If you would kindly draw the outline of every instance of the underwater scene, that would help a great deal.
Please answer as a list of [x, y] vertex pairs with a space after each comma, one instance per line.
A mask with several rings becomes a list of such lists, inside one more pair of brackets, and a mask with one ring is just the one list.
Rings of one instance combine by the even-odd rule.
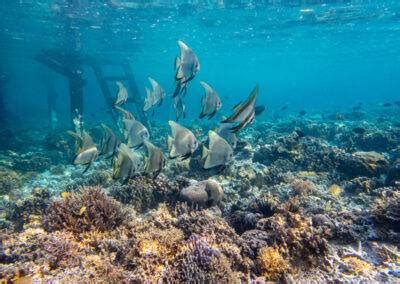
[[400, 282], [400, 1], [391, 0], [45, 0], [2, 0], [0, 6], [0, 283], [321, 283]]

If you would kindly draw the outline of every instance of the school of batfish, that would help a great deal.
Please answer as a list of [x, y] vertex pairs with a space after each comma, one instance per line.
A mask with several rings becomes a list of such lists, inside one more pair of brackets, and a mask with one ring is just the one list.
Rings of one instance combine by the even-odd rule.
[[[128, 100], [128, 91], [122, 82], [116, 82], [118, 93], [113, 107], [120, 115], [119, 125], [123, 133], [123, 140], [116, 135], [110, 127], [102, 124], [103, 136], [98, 149], [89, 133], [83, 129], [82, 116], [78, 115], [74, 120], [75, 130], [68, 133], [76, 140], [76, 156], [72, 162], [76, 165], [85, 165], [85, 173], [99, 155], [108, 158], [112, 158], [113, 178], [125, 182], [135, 175], [143, 173], [156, 178], [165, 166], [166, 162], [165, 156], [161, 149], [153, 144], [150, 140], [150, 132], [143, 123], [136, 119], [134, 115], [123, 107]], [[197, 55], [183, 41], [178, 41], [180, 52], [175, 61], [175, 80], [176, 86], [172, 96], [177, 121], [168, 121], [172, 133], [167, 137], [168, 155], [170, 159], [188, 160], [200, 146], [198, 140], [191, 130], [177, 123], [181, 117], [186, 117], [184, 99], [187, 93], [189, 84], [200, 70], [200, 65]], [[260, 111], [256, 104], [259, 89], [258, 84], [251, 92], [247, 99], [235, 105], [229, 117], [224, 117], [216, 131], [209, 130], [208, 135], [208, 147], [203, 146], [201, 159], [205, 170], [219, 167], [220, 170], [224, 169], [232, 160], [237, 141], [236, 133], [251, 123], [256, 115], [264, 110], [264, 108]], [[204, 90], [204, 95], [201, 100], [201, 111], [199, 118], [213, 118], [222, 106], [222, 101], [217, 92], [206, 82], [199, 81]], [[148, 77], [152, 89], [145, 88], [146, 94], [143, 107], [143, 112], [154, 112], [156, 108], [162, 105], [166, 93], [157, 81], [150, 77]], [[137, 150], [143, 146], [147, 149], [147, 154], [143, 157]]]

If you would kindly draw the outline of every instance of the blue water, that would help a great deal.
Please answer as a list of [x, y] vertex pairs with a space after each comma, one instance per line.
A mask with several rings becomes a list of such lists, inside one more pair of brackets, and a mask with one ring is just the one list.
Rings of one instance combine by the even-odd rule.
[[[129, 60], [142, 98], [148, 76], [156, 78], [170, 96], [174, 89], [174, 78], [173, 62], [179, 51], [176, 40], [184, 40], [200, 58], [201, 70], [191, 84], [186, 98], [188, 121], [197, 117], [200, 110], [200, 99], [203, 93], [199, 81], [204, 80], [215, 88], [223, 100], [222, 114], [227, 114], [231, 106], [246, 97], [255, 84], [259, 83], [261, 92], [258, 101], [268, 107], [266, 117], [286, 104], [293, 113], [303, 109], [311, 112], [345, 111], [360, 102], [375, 105], [400, 99], [400, 5], [398, 1], [276, 1], [237, 1], [225, 2], [222, 8], [211, 1], [189, 4], [181, 2], [172, 3], [156, 2], [147, 6], [137, 1], [138, 8], [132, 8], [135, 1], [69, 1], [75, 4], [75, 8], [68, 8], [67, 1], [3, 1], [0, 5], [0, 71], [7, 76], [2, 91], [8, 116], [20, 127], [44, 126], [47, 122], [46, 103], [47, 90], [45, 82], [51, 82], [57, 94], [55, 107], [60, 123], [69, 124], [69, 100], [68, 85], [65, 79], [34, 60], [40, 50], [48, 48], [59, 48], [66, 51], [72, 51], [67, 40], [72, 37], [65, 28], [67, 21], [77, 35], [79, 52], [97, 57]], [[87, 122], [111, 119], [106, 111], [107, 106], [91, 70], [85, 67], [84, 115]], [[168, 98], [154, 119], [164, 121], [175, 116]], [[309, 17], [304, 16], [306, 9], [312, 10]], [[268, 2], [282, 2], [282, 4], [272, 4]]]

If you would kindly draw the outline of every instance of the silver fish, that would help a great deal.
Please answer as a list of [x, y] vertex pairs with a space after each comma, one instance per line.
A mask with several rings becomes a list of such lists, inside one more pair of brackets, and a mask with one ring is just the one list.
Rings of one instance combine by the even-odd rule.
[[145, 159], [145, 164], [144, 169], [145, 173], [155, 178], [156, 177], [160, 174], [165, 165], [165, 158], [163, 152], [157, 147], [147, 140], [143, 143], [147, 149], [148, 155]]
[[148, 79], [150, 82], [152, 86], [152, 90], [150, 91], [147, 87], [146, 90], [146, 97], [144, 101], [144, 104], [143, 111], [147, 111], [151, 108], [156, 105], [161, 106], [162, 103], [165, 96], [165, 92], [161, 87], [158, 82], [153, 79], [149, 77]]
[[116, 82], [118, 89], [117, 98], [114, 104], [116, 106], [120, 106], [126, 102], [128, 98], [128, 93], [126, 88], [121, 81]]
[[106, 155], [106, 158], [113, 156], [117, 149], [120, 142], [118, 138], [114, 133], [113, 130], [104, 124], [101, 124], [101, 126], [104, 131], [103, 138], [102, 136], [100, 151], [100, 155]]
[[233, 124], [231, 123], [222, 123], [224, 124], [220, 124], [216, 131], [218, 135], [225, 139], [231, 146], [233, 150], [234, 149], [235, 149], [237, 145], [238, 139], [235, 132], [234, 134], [231, 130], [231, 129], [233, 126]]
[[201, 113], [199, 117], [200, 119], [206, 116], [210, 119], [218, 112], [222, 105], [221, 100], [215, 90], [205, 82], [201, 81], [200, 83], [204, 89], [205, 90], [205, 94], [202, 99], [201, 101], [202, 109]]
[[176, 121], [180, 121], [178, 120], [182, 117], [184, 118], [186, 117], [185, 110], [186, 108], [181, 97], [182, 96], [178, 96], [174, 98], [174, 106], [176, 114]]
[[187, 159], [193, 154], [198, 147], [198, 143], [196, 138], [192, 132], [188, 129], [180, 125], [173, 121], [168, 121], [171, 128], [172, 136], [168, 136], [167, 143], [168, 143], [169, 155], [171, 159], [177, 158], [181, 156], [182, 160]]
[[182, 41], [177, 41], [180, 48], [180, 56], [176, 58], [175, 65], [175, 69], [176, 73], [175, 74], [176, 88], [174, 92], [173, 97], [175, 97], [181, 94], [186, 94], [187, 89], [187, 85], [195, 76], [200, 69], [200, 64], [198, 59], [195, 53]]
[[255, 114], [255, 107], [256, 99], [258, 95], [259, 91], [259, 86], [257, 85], [252, 91], [248, 98], [245, 101], [238, 104], [233, 108], [233, 114], [229, 117], [221, 122], [224, 123], [239, 123], [238, 125], [231, 128], [232, 132], [236, 132], [242, 129], [247, 126], [247, 125], [253, 121]]
[[93, 162], [98, 156], [98, 151], [90, 135], [86, 131], [82, 131], [82, 135], [75, 132], [69, 131], [67, 132], [76, 139], [76, 156], [74, 159], [73, 163], [76, 165], [84, 165], [88, 166], [84, 169], [83, 173], [85, 173]]
[[113, 161], [113, 179], [120, 179], [125, 181], [132, 177], [134, 174], [139, 172], [141, 165], [141, 157], [136, 153], [132, 152], [130, 148], [125, 144], [121, 143], [118, 148], [116, 156]]
[[138, 120], [132, 119], [123, 119], [124, 127], [124, 136], [125, 138], [128, 142], [127, 143], [129, 147], [134, 147], [136, 148], [142, 146], [143, 142], [150, 137], [149, 132], [145, 126], [140, 122]]
[[209, 140], [209, 148], [203, 147], [203, 151], [202, 158], [204, 161], [204, 169], [208, 169], [213, 168], [219, 166], [224, 167], [232, 160], [233, 156], [233, 149], [226, 140], [221, 137], [214, 131], [210, 130], [208, 134]]

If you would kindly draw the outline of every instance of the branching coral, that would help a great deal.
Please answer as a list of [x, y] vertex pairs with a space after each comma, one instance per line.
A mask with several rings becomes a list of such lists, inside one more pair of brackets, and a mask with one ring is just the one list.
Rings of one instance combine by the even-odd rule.
[[43, 217], [43, 226], [48, 231], [52, 231], [64, 229], [77, 233], [96, 229], [102, 231], [115, 229], [117, 227], [127, 220], [128, 212], [117, 202], [109, 197], [102, 191], [100, 187], [84, 187], [81, 193], [71, 193], [67, 195], [63, 199], [54, 201], [50, 204], [46, 214]]
[[181, 250], [183, 251], [177, 254], [171, 266], [167, 267], [165, 278], [166, 280], [183, 282], [192, 281], [198, 282], [211, 281], [227, 281], [232, 274], [232, 270], [230, 268], [230, 264], [217, 248], [210, 245], [206, 238], [196, 235], [192, 235], [185, 243]]
[[144, 176], [139, 176], [129, 180], [128, 184], [120, 186], [113, 186], [111, 189], [111, 195], [119, 201], [123, 203], [133, 205], [138, 212], [142, 212], [157, 207], [159, 200], [169, 201], [174, 199], [175, 196], [179, 194], [179, 185], [175, 183], [171, 182], [162, 175], [161, 175], [154, 179]]

